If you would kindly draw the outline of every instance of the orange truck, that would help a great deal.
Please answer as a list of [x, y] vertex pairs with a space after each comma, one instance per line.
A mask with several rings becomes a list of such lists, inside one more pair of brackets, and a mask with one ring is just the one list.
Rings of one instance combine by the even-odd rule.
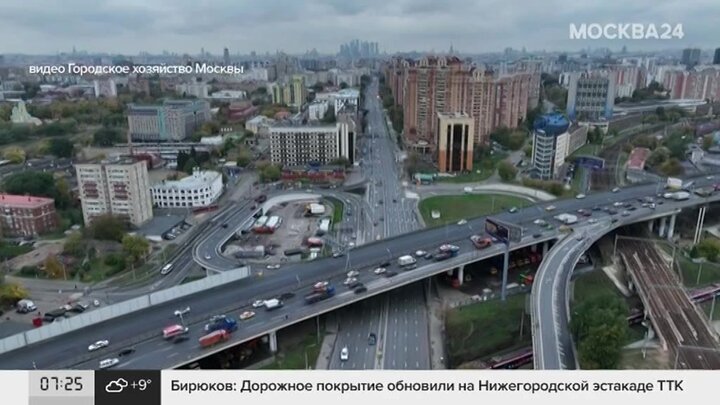
[[220, 329], [201, 337], [199, 340], [200, 345], [204, 348], [212, 346], [220, 342], [228, 340], [230, 336], [229, 332], [223, 329]]

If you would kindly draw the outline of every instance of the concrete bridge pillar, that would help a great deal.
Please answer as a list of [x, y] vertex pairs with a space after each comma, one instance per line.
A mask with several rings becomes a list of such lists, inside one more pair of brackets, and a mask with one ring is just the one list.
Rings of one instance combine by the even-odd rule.
[[464, 265], [463, 265], [457, 268], [457, 278], [460, 286], [463, 285], [464, 281]]
[[536, 253], [538, 249], [537, 250], [538, 246], [537, 244], [533, 244], [535, 245], [531, 245], [530, 249], [532, 253]]
[[667, 217], [662, 217], [661, 219], [660, 217], [660, 222], [658, 234], [660, 237], [664, 237], [666, 232], [667, 221]]
[[549, 243], [548, 241], [544, 241], [542, 247], [542, 252], [543, 258], [546, 256], [549, 249]]
[[277, 339], [277, 335], [275, 331], [268, 333], [270, 353], [276, 353], [278, 350]]
[[652, 219], [647, 222], [649, 232], [652, 234], [654, 230], [654, 225], [655, 221], [656, 220]]
[[674, 230], [676, 219], [677, 214], [673, 214], [670, 218], [669, 224], [667, 232], [667, 239], [671, 241], [674, 235]]

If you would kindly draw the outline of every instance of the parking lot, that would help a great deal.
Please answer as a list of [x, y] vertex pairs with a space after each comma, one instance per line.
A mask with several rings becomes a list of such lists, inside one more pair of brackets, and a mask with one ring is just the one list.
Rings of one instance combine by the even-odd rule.
[[281, 217], [282, 221], [279, 227], [272, 233], [264, 233], [248, 232], [242, 235], [227, 248], [226, 253], [232, 254], [240, 250], [248, 251], [260, 246], [265, 246], [265, 257], [247, 257], [243, 259], [250, 262], [264, 261], [270, 263], [277, 263], [300, 260], [301, 254], [286, 256], [284, 251], [307, 247], [307, 238], [316, 236], [318, 230], [320, 218], [332, 216], [331, 207], [325, 205], [326, 211], [322, 216], [305, 216], [306, 207], [310, 201], [298, 201], [286, 203], [272, 207], [266, 215]]

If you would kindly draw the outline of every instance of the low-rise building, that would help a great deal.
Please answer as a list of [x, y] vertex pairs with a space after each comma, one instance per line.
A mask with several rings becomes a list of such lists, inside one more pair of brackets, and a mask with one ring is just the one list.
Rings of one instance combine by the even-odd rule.
[[267, 117], [259, 115], [250, 119], [245, 122], [245, 129], [253, 133], [253, 134], [257, 134], [262, 128], [266, 128], [270, 126], [273, 120]]
[[34, 236], [53, 231], [58, 227], [58, 219], [54, 205], [54, 200], [50, 198], [4, 194], [0, 194], [0, 216], [1, 220], [0, 224], [2, 236], [7, 237], [23, 237]]
[[167, 208], [192, 208], [205, 207], [215, 203], [223, 191], [223, 182], [221, 173], [214, 171], [205, 171], [195, 168], [192, 175], [179, 180], [172, 181], [168, 180], [163, 181], [152, 186], [151, 191], [153, 202], [156, 207]]
[[324, 100], [316, 100], [308, 105], [308, 120], [313, 121], [318, 121], [323, 119], [329, 108], [328, 102]]
[[650, 149], [642, 147], [637, 147], [632, 149], [626, 165], [626, 178], [629, 182], [634, 183], [646, 181], [648, 178], [649, 173], [645, 172], [645, 165], [647, 160], [651, 153]]

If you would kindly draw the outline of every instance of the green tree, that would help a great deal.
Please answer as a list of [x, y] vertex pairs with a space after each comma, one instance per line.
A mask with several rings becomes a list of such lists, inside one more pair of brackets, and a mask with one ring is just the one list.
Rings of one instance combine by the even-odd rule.
[[94, 218], [88, 229], [90, 235], [93, 239], [115, 241], [120, 242], [125, 234], [127, 229], [126, 223], [121, 218], [110, 215], [102, 215]]
[[658, 143], [656, 138], [651, 135], [645, 135], [643, 136], [639, 136], [634, 139], [633, 144], [636, 147], [644, 147], [653, 150], [657, 147]]
[[49, 140], [48, 148], [50, 153], [55, 156], [61, 158], [69, 158], [73, 156], [74, 145], [71, 141], [66, 138], [54, 138]]
[[279, 180], [281, 173], [281, 167], [274, 165], [267, 165], [262, 169], [260, 173], [260, 177], [263, 182], [271, 182]]
[[190, 157], [185, 163], [183, 167], [183, 171], [189, 174], [193, 173], [194, 168], [198, 167], [198, 163], [196, 162], [194, 158]]
[[236, 160], [238, 166], [243, 167], [247, 166], [252, 160], [252, 154], [246, 147], [242, 147], [240, 148], [239, 148]]
[[661, 147], [654, 150], [649, 156], [646, 162], [648, 165], [654, 168], [658, 168], [670, 158], [670, 153], [668, 149], [664, 147]]
[[671, 157], [673, 157], [680, 160], [684, 160], [688, 145], [693, 142], [693, 136], [685, 131], [678, 131], [673, 133], [664, 139], [663, 145], [669, 149]]
[[26, 158], [26, 154], [24, 150], [20, 148], [14, 147], [5, 151], [4, 156], [3, 154], [4, 159], [9, 160], [11, 163], [16, 164], [23, 163]]
[[321, 121], [321, 122], [326, 123], [335, 123], [337, 122], [334, 110], [333, 108], [328, 108], [323, 117]]
[[99, 146], [107, 147], [112, 146], [117, 143], [122, 143], [124, 139], [122, 135], [118, 129], [113, 128], [103, 127], [95, 132], [93, 135], [93, 144]]
[[63, 253], [70, 256], [77, 257], [82, 257], [86, 254], [87, 250], [87, 244], [80, 232], [73, 232], [66, 238], [63, 247]]
[[62, 177], [60, 177], [55, 180], [55, 204], [58, 208], [63, 209], [69, 208], [72, 204], [72, 199], [73, 199], [70, 187], [66, 179]]
[[56, 192], [54, 179], [52, 174], [43, 172], [38, 172], [24, 171], [11, 174], [4, 179], [3, 186], [4, 190], [10, 194], [41, 196], [55, 198], [57, 193]]
[[610, 294], [606, 294], [591, 298], [578, 305], [571, 320], [570, 328], [578, 344], [578, 352], [583, 368], [592, 369], [615, 369], [619, 363], [621, 351], [627, 336], [626, 305], [620, 298]]
[[713, 136], [711, 135], [707, 135], [703, 137], [702, 145], [703, 149], [707, 150], [711, 148], [713, 146], [714, 142]]
[[15, 305], [19, 301], [28, 297], [29, 295], [26, 289], [22, 285], [15, 283], [10, 283], [5, 281], [3, 277], [0, 281], [0, 302], [3, 306], [10, 305]]
[[63, 278], [65, 274], [65, 269], [63, 264], [58, 260], [56, 256], [48, 256], [44, 263], [44, 271], [48, 278], [52, 279], [56, 279]]
[[720, 254], [720, 241], [713, 239], [707, 238], [709, 239], [703, 239], [697, 246], [697, 254], [702, 257], [704, 257], [708, 260], [713, 262], [717, 261]]
[[135, 263], [145, 258], [149, 252], [149, 243], [145, 237], [138, 235], [125, 235], [122, 239], [123, 252]]
[[580, 341], [578, 348], [579, 356], [584, 369], [598, 369], [603, 370], [616, 369], [620, 361], [622, 346], [627, 336], [626, 326], [617, 321], [610, 325], [605, 325], [593, 327], [588, 335]]
[[671, 158], [666, 161], [660, 166], [659, 171], [663, 174], [667, 176], [678, 176], [684, 174], [684, 168], [682, 165], [681, 161], [675, 158]]
[[497, 166], [498, 174], [504, 182], [510, 182], [516, 179], [517, 173], [517, 169], [510, 161], [504, 160], [499, 162]]

